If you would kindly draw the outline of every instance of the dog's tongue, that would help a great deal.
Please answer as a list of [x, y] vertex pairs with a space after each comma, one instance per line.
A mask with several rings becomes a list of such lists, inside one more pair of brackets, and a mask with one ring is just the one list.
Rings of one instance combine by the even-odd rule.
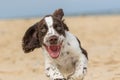
[[56, 52], [58, 50], [58, 46], [50, 46], [50, 49], [54, 52]]
[[53, 58], [57, 58], [59, 56], [60, 52], [60, 46], [58, 45], [52, 45], [48, 47], [48, 51], [50, 56]]

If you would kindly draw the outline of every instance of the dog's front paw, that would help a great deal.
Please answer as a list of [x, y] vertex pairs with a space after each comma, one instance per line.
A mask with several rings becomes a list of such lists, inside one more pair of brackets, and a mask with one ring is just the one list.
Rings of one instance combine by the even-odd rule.
[[83, 76], [76, 77], [74, 76], [68, 76], [67, 80], [83, 80]]
[[64, 78], [55, 78], [57, 79], [53, 79], [56, 80], [68, 80]]
[[69, 80], [76, 80], [72, 77], [70, 76], [66, 79]]

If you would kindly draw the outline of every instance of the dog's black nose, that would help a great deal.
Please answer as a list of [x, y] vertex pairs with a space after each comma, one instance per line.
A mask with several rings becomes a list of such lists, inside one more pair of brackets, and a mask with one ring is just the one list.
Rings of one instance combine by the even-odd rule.
[[57, 36], [51, 36], [49, 40], [50, 44], [57, 44], [58, 38]]

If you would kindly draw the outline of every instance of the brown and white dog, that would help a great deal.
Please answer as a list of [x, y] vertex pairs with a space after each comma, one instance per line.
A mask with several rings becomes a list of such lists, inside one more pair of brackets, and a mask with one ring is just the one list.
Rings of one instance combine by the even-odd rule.
[[88, 60], [87, 53], [81, 46], [80, 42], [77, 37], [70, 33], [68, 28], [66, 24], [65, 24], [63, 19], [64, 13], [62, 9], [57, 9], [52, 15], [48, 15], [46, 16], [41, 20], [29, 28], [26, 32], [23, 38], [23, 42], [22, 46], [25, 53], [28, 53], [32, 51], [36, 48], [40, 48], [41, 47], [43, 51], [43, 54], [45, 58], [45, 71], [47, 76], [50, 77], [50, 80], [83, 80], [83, 79], [85, 75], [87, 70], [87, 66]]

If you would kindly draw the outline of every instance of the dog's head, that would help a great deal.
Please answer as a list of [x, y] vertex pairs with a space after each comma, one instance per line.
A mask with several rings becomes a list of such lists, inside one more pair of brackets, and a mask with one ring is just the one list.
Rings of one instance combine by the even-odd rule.
[[61, 48], [62, 43], [66, 35], [65, 36], [65, 31], [68, 31], [68, 27], [67, 26], [62, 19], [64, 15], [63, 10], [61, 9], [59, 9], [55, 11], [52, 15], [48, 15], [43, 18], [43, 19], [32, 26], [27, 30], [23, 38], [23, 42], [22, 46], [25, 53], [27, 53], [32, 51], [36, 48], [38, 48], [44, 46], [47, 51], [48, 51], [49, 55], [53, 58], [57, 58], [59, 56]]

